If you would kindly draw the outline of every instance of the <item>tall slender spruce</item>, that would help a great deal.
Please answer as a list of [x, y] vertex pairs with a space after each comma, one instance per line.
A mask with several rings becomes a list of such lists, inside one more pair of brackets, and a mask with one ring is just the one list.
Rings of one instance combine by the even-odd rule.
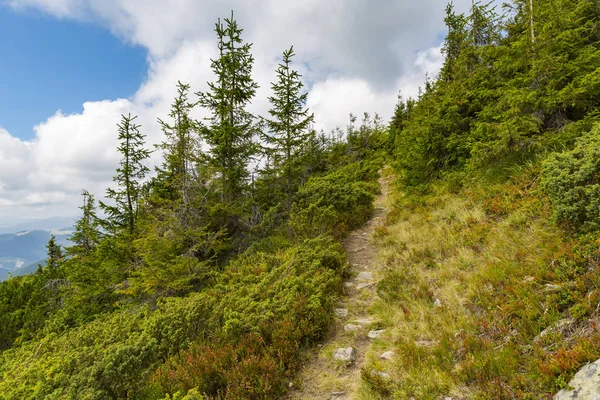
[[164, 153], [164, 161], [162, 166], [159, 170], [159, 174], [164, 176], [171, 198], [181, 199], [185, 208], [189, 207], [191, 200], [190, 188], [196, 176], [196, 164], [198, 160], [199, 142], [197, 134], [198, 124], [190, 117], [190, 113], [194, 106], [188, 99], [189, 85], [178, 82], [177, 93], [169, 115], [173, 122], [168, 123], [160, 119], [158, 121], [167, 139], [158, 146]]
[[67, 249], [69, 254], [82, 256], [89, 255], [97, 245], [100, 238], [98, 218], [96, 212], [95, 200], [94, 196], [84, 189], [82, 192], [83, 203], [80, 209], [82, 213], [81, 218], [75, 223], [75, 230], [69, 241], [75, 244]]
[[110, 205], [100, 202], [101, 207], [107, 215], [106, 228], [113, 233], [125, 232], [133, 235], [138, 214], [138, 202], [141, 191], [142, 182], [149, 170], [143, 163], [150, 155], [150, 151], [144, 148], [145, 142], [145, 135], [141, 134], [139, 130], [140, 126], [135, 124], [136, 117], [122, 115], [121, 121], [118, 125], [119, 134], [118, 138], [120, 142], [118, 149], [122, 156], [120, 164], [113, 179], [117, 185], [116, 189], [107, 188], [107, 198], [114, 200], [114, 205]]
[[212, 68], [216, 76], [216, 82], [209, 82], [209, 91], [198, 93], [199, 103], [213, 114], [207, 120], [209, 125], [203, 129], [203, 138], [210, 147], [208, 158], [209, 165], [215, 169], [220, 180], [221, 199], [226, 204], [232, 204], [241, 199], [248, 186], [249, 173], [247, 167], [251, 159], [257, 153], [253, 137], [256, 130], [253, 115], [245, 109], [255, 95], [258, 86], [251, 76], [254, 59], [250, 52], [252, 45], [243, 41], [241, 35], [243, 30], [239, 28], [232, 11], [231, 17], [224, 20], [224, 25], [219, 18], [215, 28], [218, 41], [219, 57], [212, 61]]
[[284, 182], [286, 201], [286, 209], [290, 210], [294, 192], [301, 174], [300, 163], [302, 146], [307, 140], [310, 133], [309, 128], [314, 119], [314, 115], [306, 108], [307, 93], [302, 91], [303, 87], [300, 74], [291, 68], [292, 59], [295, 55], [293, 47], [283, 52], [283, 58], [277, 69], [277, 81], [271, 85], [274, 95], [268, 98], [272, 106], [269, 113], [273, 119], [266, 120], [269, 132], [265, 137], [269, 146], [267, 151], [274, 163], [274, 167], [279, 170]]

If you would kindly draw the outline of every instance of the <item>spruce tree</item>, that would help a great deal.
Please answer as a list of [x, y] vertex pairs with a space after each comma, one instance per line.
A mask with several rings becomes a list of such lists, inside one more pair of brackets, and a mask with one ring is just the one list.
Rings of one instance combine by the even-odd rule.
[[56, 238], [53, 234], [46, 245], [48, 259], [46, 264], [47, 268], [53, 269], [57, 268], [59, 264], [63, 259], [64, 257], [61, 245], [56, 242]]
[[119, 134], [118, 138], [120, 142], [118, 149], [122, 156], [120, 164], [113, 179], [117, 185], [116, 189], [107, 188], [107, 198], [112, 199], [115, 204], [110, 206], [100, 201], [101, 207], [109, 218], [105, 222], [105, 228], [114, 233], [124, 232], [133, 235], [138, 214], [138, 202], [142, 188], [142, 182], [149, 170], [143, 163], [150, 155], [150, 151], [144, 148], [145, 140], [145, 135], [141, 134], [139, 130], [140, 126], [135, 124], [136, 117], [122, 115], [122, 119], [118, 127]]
[[188, 100], [189, 85], [178, 82], [177, 93], [169, 115], [173, 122], [168, 123], [160, 119], [158, 120], [167, 140], [156, 146], [164, 152], [164, 161], [162, 167], [158, 168], [159, 176], [164, 179], [171, 199], [181, 199], [186, 209], [191, 201], [191, 187], [196, 177], [196, 164], [198, 160], [199, 144], [197, 133], [199, 124], [190, 117], [190, 113], [195, 105]]
[[225, 19], [223, 24], [219, 18], [215, 28], [218, 41], [219, 57], [210, 64], [216, 76], [216, 82], [208, 82], [209, 90], [198, 94], [199, 104], [211, 112], [211, 117], [207, 118], [208, 124], [202, 131], [204, 139], [210, 147], [208, 163], [218, 174], [222, 202], [229, 205], [239, 202], [248, 186], [249, 173], [247, 167], [252, 157], [256, 152], [256, 145], [253, 141], [253, 136], [256, 131], [253, 115], [245, 109], [254, 96], [258, 86], [251, 76], [254, 59], [250, 52], [252, 44], [242, 42], [242, 31], [231, 13], [231, 18]]
[[274, 168], [279, 170], [280, 175], [283, 179], [286, 209], [290, 211], [293, 195], [298, 185], [301, 168], [300, 159], [302, 147], [309, 137], [309, 128], [315, 117], [305, 107], [307, 96], [307, 92], [302, 93], [303, 86], [300, 74], [291, 68], [292, 59], [294, 55], [293, 47], [283, 52], [283, 59], [277, 70], [277, 81], [272, 84], [273, 96], [268, 97], [272, 107], [269, 112], [272, 118], [266, 121], [269, 132], [265, 137], [268, 146], [267, 151], [274, 164]]
[[82, 215], [75, 225], [75, 231], [69, 240], [75, 245], [67, 249], [69, 254], [85, 256], [90, 254], [97, 245], [100, 238], [99, 229], [99, 222], [96, 213], [95, 198], [88, 191], [84, 190], [82, 192], [83, 203], [80, 208]]

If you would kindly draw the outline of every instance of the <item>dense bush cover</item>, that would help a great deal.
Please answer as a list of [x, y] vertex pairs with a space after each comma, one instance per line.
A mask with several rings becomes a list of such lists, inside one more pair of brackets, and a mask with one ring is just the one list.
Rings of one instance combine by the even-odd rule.
[[597, 231], [600, 227], [600, 125], [596, 125], [593, 130], [579, 139], [575, 148], [561, 153], [552, 154], [544, 163], [542, 172], [543, 188], [550, 198], [554, 209], [554, 214], [556, 221], [575, 230], [588, 231]]
[[372, 210], [373, 195], [378, 191], [378, 186], [375, 180], [378, 175], [377, 170], [381, 164], [376, 161], [366, 163], [353, 163], [327, 175], [314, 177], [301, 187], [296, 196], [297, 199], [292, 209], [290, 225], [298, 237], [310, 237], [325, 233], [330, 233], [337, 237], [350, 229], [358, 227], [367, 220]]
[[[200, 292], [181, 297], [161, 297], [153, 304], [130, 305], [111, 313], [102, 314], [94, 321], [60, 333], [50, 333], [0, 354], [0, 392], [4, 398], [84, 398], [95, 399], [118, 398], [159, 398], [167, 395], [177, 398], [204, 395], [210, 398], [271, 398], [284, 392], [282, 380], [298, 367], [299, 351], [323, 337], [327, 332], [331, 318], [331, 312], [346, 266], [343, 248], [333, 236], [325, 234], [316, 237], [291, 239], [284, 236], [277, 240], [279, 248], [265, 251], [252, 248], [232, 262], [215, 279], [214, 284]], [[369, 215], [379, 161], [351, 164], [317, 178], [321, 189], [326, 189], [328, 183], [345, 187], [344, 196], [329, 197], [326, 203], [315, 201], [313, 208], [320, 212], [325, 208], [333, 212], [332, 223], [344, 229], [361, 221], [349, 222], [349, 216], [364, 216]], [[302, 193], [312, 193], [313, 184], [310, 179]]]
[[391, 123], [388, 148], [394, 155], [407, 183], [413, 185], [425, 183], [455, 169], [479, 170], [509, 163], [519, 162], [537, 152], [572, 144], [598, 116], [600, 77], [597, 69], [600, 64], [600, 8], [596, 2], [584, 0], [531, 1], [527, 0], [512, 0], [500, 9], [496, 2], [474, 2], [468, 14], [458, 14], [450, 2], [445, 20], [449, 32], [442, 48], [446, 59], [439, 75], [427, 80], [417, 98], [399, 101]]
[[[344, 254], [340, 244], [326, 236], [306, 241], [276, 254], [256, 253], [233, 262], [215, 288], [183, 298], [167, 298], [159, 301], [155, 308], [148, 306], [133, 307], [100, 317], [95, 321], [61, 335], [49, 335], [42, 339], [2, 353], [0, 365], [0, 392], [7, 398], [138, 398], [146, 388], [150, 374], [165, 359], [201, 338], [211, 339], [205, 344], [194, 344], [192, 349], [173, 358], [155, 374], [154, 379], [166, 393], [170, 388], [187, 389], [198, 388], [212, 396], [227, 392], [236, 375], [246, 376], [236, 368], [246, 368], [274, 390], [280, 391], [279, 379], [297, 360], [300, 347], [322, 337], [328, 327], [333, 303], [345, 266]], [[211, 352], [219, 354], [221, 364], [210, 362], [209, 366], [226, 378], [215, 381], [211, 373], [196, 375], [198, 371], [182, 370], [195, 367], [193, 363], [180, 364], [177, 360], [206, 356]], [[276, 371], [261, 371], [262, 363], [268, 364], [272, 358]], [[246, 362], [258, 363], [256, 372], [253, 366], [244, 366]], [[181, 375], [185, 372], [193, 384], [189, 384]], [[239, 355], [247, 346], [254, 350]], [[208, 385], [217, 385], [216, 389], [208, 391]], [[257, 385], [253, 390], [265, 394]], [[198, 353], [199, 348], [209, 350]], [[228, 364], [227, 357], [234, 357]]]

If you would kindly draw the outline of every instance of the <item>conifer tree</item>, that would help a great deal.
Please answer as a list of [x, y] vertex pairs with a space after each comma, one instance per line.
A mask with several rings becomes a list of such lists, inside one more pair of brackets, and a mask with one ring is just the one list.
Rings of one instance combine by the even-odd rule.
[[218, 41], [219, 57], [212, 61], [212, 68], [216, 76], [216, 82], [209, 82], [209, 91], [198, 93], [199, 103], [213, 114], [208, 119], [208, 126], [202, 130], [204, 139], [210, 147], [208, 158], [209, 165], [217, 172], [220, 183], [221, 201], [226, 204], [232, 204], [242, 197], [247, 187], [249, 175], [247, 165], [256, 151], [256, 146], [252, 139], [255, 132], [254, 116], [245, 109], [254, 96], [258, 86], [251, 76], [254, 59], [250, 52], [252, 44], [243, 42], [241, 35], [243, 30], [239, 28], [232, 11], [231, 17], [224, 20], [224, 25], [219, 18], [215, 28]]
[[118, 149], [122, 156], [120, 164], [113, 179], [117, 185], [117, 189], [107, 188], [107, 197], [113, 200], [115, 204], [110, 206], [100, 201], [101, 207], [109, 217], [104, 226], [111, 232], [116, 233], [123, 231], [129, 234], [133, 234], [138, 214], [138, 202], [142, 187], [142, 181], [149, 170], [143, 163], [150, 155], [150, 151], [144, 148], [145, 140], [145, 135], [141, 134], [139, 130], [140, 126], [135, 124], [136, 117], [122, 115], [121, 121], [118, 126], [119, 130], [118, 138], [120, 142]]
[[56, 242], [56, 238], [53, 234], [46, 245], [48, 259], [46, 264], [49, 269], [55, 269], [63, 259], [64, 257], [61, 245]]
[[74, 246], [68, 248], [68, 253], [75, 255], [89, 255], [99, 242], [99, 223], [96, 213], [95, 198], [88, 191], [84, 190], [82, 192], [83, 203], [80, 208], [82, 215], [75, 225], [75, 231], [69, 240], [74, 243]]
[[272, 118], [266, 121], [269, 132], [265, 137], [269, 146], [267, 150], [270, 156], [283, 179], [284, 187], [286, 209], [290, 210], [294, 191], [298, 185], [300, 170], [300, 154], [303, 144], [308, 139], [310, 124], [314, 121], [314, 117], [305, 106], [308, 93], [302, 93], [303, 85], [301, 81], [301, 75], [291, 68], [292, 59], [295, 55], [293, 47], [283, 52], [283, 59], [277, 70], [277, 81], [272, 84], [273, 96], [269, 97], [272, 107], [269, 112]]
[[446, 8], [446, 16], [444, 20], [448, 29], [448, 33], [444, 42], [442, 49], [442, 51], [445, 56], [445, 61], [440, 74], [440, 78], [445, 81], [451, 80], [453, 76], [453, 71], [464, 46], [468, 35], [466, 27], [467, 25], [467, 18], [462, 14], [455, 14], [453, 3], [449, 3]]
[[167, 139], [156, 147], [164, 151], [164, 161], [162, 167], [158, 169], [159, 175], [165, 179], [169, 194], [172, 199], [182, 199], [185, 209], [189, 206], [191, 199], [191, 186], [195, 179], [196, 165], [198, 158], [199, 145], [197, 136], [198, 124], [190, 117], [190, 113], [194, 106], [188, 99], [189, 85], [178, 82], [177, 89], [177, 95], [171, 108], [169, 116], [174, 121], [170, 124], [160, 119], [158, 121]]

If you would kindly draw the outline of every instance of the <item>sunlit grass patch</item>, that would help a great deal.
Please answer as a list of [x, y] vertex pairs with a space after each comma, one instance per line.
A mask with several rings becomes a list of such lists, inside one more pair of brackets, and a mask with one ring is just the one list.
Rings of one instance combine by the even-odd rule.
[[[399, 187], [385, 225], [374, 236], [380, 248], [379, 257], [386, 270], [377, 288], [381, 299], [370, 309], [391, 331], [375, 349], [393, 348], [398, 357], [386, 366], [394, 381], [382, 389], [397, 398], [439, 399], [445, 396], [461, 398], [511, 398], [534, 399], [548, 397], [564, 386], [579, 367], [600, 357], [597, 320], [600, 301], [600, 274], [598, 270], [598, 240], [594, 237], [569, 237], [551, 222], [551, 210], [534, 183], [539, 166], [532, 164], [521, 169], [507, 183], [472, 182], [458, 190], [449, 191], [443, 184], [433, 184], [428, 192], [409, 194]], [[368, 368], [380, 367], [381, 363], [375, 355], [370, 355]], [[378, 382], [367, 381], [371, 390], [378, 390]]]

